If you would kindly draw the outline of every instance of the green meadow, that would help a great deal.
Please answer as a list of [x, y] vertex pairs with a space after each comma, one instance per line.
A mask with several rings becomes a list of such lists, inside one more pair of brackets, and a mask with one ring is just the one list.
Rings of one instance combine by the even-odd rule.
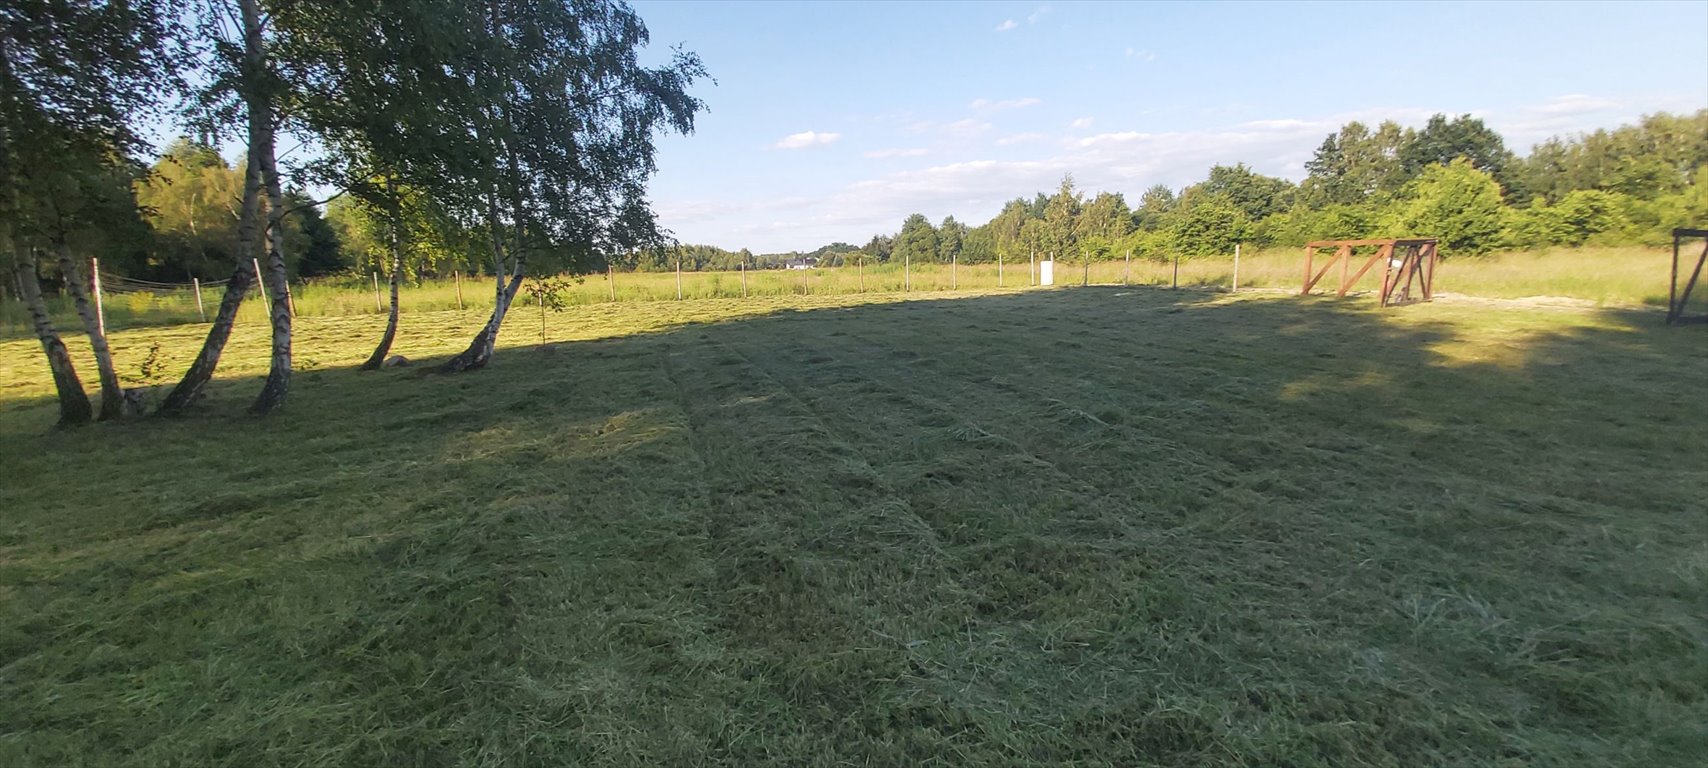
[[[450, 377], [425, 370], [461, 347], [485, 318], [468, 283], [462, 312], [435, 285], [406, 300], [398, 351], [414, 366], [357, 373], [383, 323], [367, 294], [343, 313], [335, 296], [299, 296], [296, 381], [286, 410], [263, 420], [243, 414], [266, 369], [266, 328], [246, 313], [207, 400], [191, 414], [55, 431], [51, 383], [34, 339], [0, 341], [0, 765], [733, 765], [1575, 765], [1695, 765], [1708, 743], [1708, 421], [1703, 328], [1665, 328], [1647, 301], [1657, 272], [1645, 262], [1643, 283], [1605, 283], [1586, 296], [1561, 279], [1531, 291], [1583, 302], [1513, 302], [1460, 296], [1382, 311], [1373, 301], [1130, 286], [997, 291], [984, 266], [960, 269], [953, 293], [937, 267], [909, 294], [868, 271], [874, 292], [847, 291], [850, 269], [809, 273], [805, 296], [777, 283], [730, 298], [729, 275], [695, 276], [689, 301], [600, 301], [592, 279], [587, 301], [556, 314], [518, 306], [490, 369]], [[205, 325], [141, 325], [112, 334], [120, 370], [138, 385], [170, 382], [196, 353]], [[1296, 256], [1254, 256], [1248, 286], [1286, 288]], [[1471, 267], [1443, 266], [1440, 290], [1466, 294]], [[650, 291], [673, 290], [674, 275], [618, 276]], [[1506, 296], [1501, 269], [1478, 267], [1489, 296]], [[1197, 261], [1183, 284], [1216, 284], [1215, 271]], [[1092, 283], [1120, 283], [1119, 263], [1096, 265]], [[68, 339], [87, 381], [94, 370], [81, 337]], [[1160, 264], [1130, 282], [1157, 284]]]
[[[786, 297], [1025, 288], [1037, 283], [1037, 268], [1027, 260], [968, 264], [854, 264], [806, 270], [780, 270], [653, 272], [636, 271], [568, 277], [558, 298], [562, 303], [576, 305], [685, 299]], [[1671, 250], [1636, 246], [1515, 251], [1477, 258], [1451, 258], [1441, 262], [1437, 288], [1446, 292], [1500, 298], [1567, 298], [1605, 306], [1666, 306]], [[1138, 258], [1062, 259], [1055, 264], [1055, 285], [1171, 286], [1233, 289], [1236, 267], [1231, 254], [1223, 258], [1196, 257], [1174, 262]], [[105, 298], [105, 313], [110, 329], [193, 323], [201, 318], [191, 289], [150, 291], [122, 283]], [[328, 317], [384, 313], [387, 285], [377, 273], [366, 280], [320, 279], [293, 286], [293, 302], [299, 316]], [[404, 282], [399, 301], [405, 312], [490, 310], [494, 299], [491, 278], [461, 277]], [[1237, 284], [1242, 289], [1298, 290], [1302, 282], [1303, 257], [1301, 249], [1275, 248], [1241, 254]], [[19, 301], [0, 301], [0, 332], [19, 337], [30, 333], [29, 318]], [[50, 297], [49, 308], [60, 328], [80, 328], [70, 300]], [[265, 323], [265, 308], [253, 299], [239, 311], [242, 321]], [[202, 287], [202, 311], [211, 314], [220, 303], [220, 287]], [[1380, 286], [1380, 272], [1374, 269], [1358, 282], [1357, 291], [1374, 291]]]

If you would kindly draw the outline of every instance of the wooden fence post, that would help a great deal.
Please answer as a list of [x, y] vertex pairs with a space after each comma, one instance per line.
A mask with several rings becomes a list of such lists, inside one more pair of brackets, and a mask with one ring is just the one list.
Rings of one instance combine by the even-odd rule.
[[1241, 244], [1236, 243], [1233, 270], [1231, 292], [1237, 292], [1239, 283], [1239, 266], [1241, 250]]
[[746, 264], [744, 259], [740, 266], [740, 270], [742, 291], [742, 298], [748, 298], [748, 288]]
[[1302, 285], [1301, 295], [1308, 295], [1311, 285], [1311, 281], [1313, 274], [1312, 268], [1316, 249], [1307, 244], [1304, 248], [1304, 271]]
[[617, 299], [614, 280], [614, 265], [608, 262], [608, 281], [610, 301], [615, 302]]
[[1675, 309], [1677, 302], [1677, 283], [1681, 237], [1680, 233], [1676, 229], [1673, 233], [1672, 248], [1672, 263], [1669, 287], [1669, 296], [1666, 323], [1671, 326], [1678, 313]]
[[951, 290], [958, 290], [958, 254], [952, 253], [951, 280]]
[[911, 292], [910, 269], [910, 252], [904, 252], [904, 292]]
[[192, 277], [192, 284], [195, 295], [196, 305], [201, 323], [206, 321], [201, 290], [198, 278]]
[[103, 302], [98, 258], [91, 257], [92, 286], [95, 302], [97, 325], [97, 331], [101, 336], [105, 337], [105, 327]]
[[1003, 287], [1004, 280], [1003, 271], [1003, 261], [1000, 249], [998, 252], [998, 286], [999, 288]]
[[381, 296], [377, 276], [377, 271], [371, 273], [372, 275], [372, 282], [376, 305], [376, 312], [384, 312], [381, 300]]
[[682, 260], [679, 253], [676, 274], [676, 297], [679, 301], [683, 299], [682, 282]]
[[1129, 248], [1126, 253], [1125, 265], [1125, 269], [1123, 277], [1123, 285], [1130, 285], [1131, 260], [1132, 256], [1132, 250]]
[[1089, 255], [1087, 251], [1082, 250], [1082, 286], [1089, 286]]
[[459, 311], [464, 310], [464, 304], [463, 295], [460, 277], [460, 270], [455, 270], [453, 274], [456, 290], [457, 302]]
[[[264, 307], [269, 318], [271, 314], [270, 305], [270, 300], [257, 258], [252, 258], [252, 263], [255, 272], [259, 290], [264, 302]], [[376, 278], [376, 303], [378, 302], [377, 283], [377, 275]]]
[[1178, 287], [1178, 276], [1180, 255], [1177, 249], [1177, 251], [1174, 260], [1173, 269], [1172, 286], [1170, 287], [1177, 289]]

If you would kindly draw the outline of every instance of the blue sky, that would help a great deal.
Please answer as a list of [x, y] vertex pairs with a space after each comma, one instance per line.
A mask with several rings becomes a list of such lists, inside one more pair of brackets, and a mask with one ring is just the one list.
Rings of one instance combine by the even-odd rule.
[[835, 240], [862, 243], [874, 234], [894, 232], [909, 212], [982, 224], [1008, 199], [1052, 188], [1069, 171], [1084, 190], [1120, 191], [1133, 200], [1152, 183], [1179, 187], [1201, 179], [1211, 164], [1246, 162], [1262, 172], [1297, 179], [1321, 138], [1351, 119], [1420, 125], [1431, 113], [1471, 113], [1490, 123], [1520, 153], [1547, 136], [1615, 126], [1649, 112], [1708, 108], [1708, 3], [863, 3], [729, 3], [634, 0], [652, 35], [655, 62], [677, 43], [700, 54], [714, 79], [696, 90], [710, 107], [693, 136], [664, 138], [652, 192], [661, 221], [683, 241], [766, 252], [811, 249]]

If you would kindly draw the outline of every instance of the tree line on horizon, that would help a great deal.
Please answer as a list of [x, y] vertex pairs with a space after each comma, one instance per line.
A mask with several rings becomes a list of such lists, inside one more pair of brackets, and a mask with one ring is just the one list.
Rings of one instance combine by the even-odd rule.
[[[1177, 191], [1161, 184], [1147, 188], [1134, 206], [1119, 192], [1082, 193], [1069, 175], [1054, 192], [1012, 199], [988, 222], [972, 227], [948, 215], [936, 224], [919, 212], [906, 217], [897, 233], [875, 235], [862, 247], [839, 242], [810, 252], [780, 256], [813, 256], [828, 266], [854, 262], [975, 263], [1054, 256], [1073, 260], [1090, 259], [1230, 256], [1237, 242], [1250, 247], [1300, 246], [1311, 240], [1438, 236], [1444, 256], [1476, 256], [1500, 249], [1666, 242], [1672, 228], [1708, 225], [1708, 189], [1698, 183], [1708, 168], [1708, 108], [1685, 116], [1657, 112], [1629, 125], [1543, 141], [1522, 158], [1508, 149], [1502, 137], [1476, 117], [1435, 115], [1419, 130], [1386, 120], [1373, 128], [1355, 120], [1325, 138], [1307, 164], [1307, 177], [1300, 183], [1257, 173], [1244, 164], [1212, 166], [1204, 180]], [[741, 262], [744, 254], [707, 246], [684, 248], [686, 268], [725, 269]], [[660, 253], [649, 268], [673, 269], [673, 254]]]
[[[1434, 115], [1420, 130], [1385, 121], [1373, 128], [1354, 121], [1323, 139], [1300, 183], [1257, 173], [1242, 163], [1212, 166], [1204, 180], [1177, 190], [1154, 184], [1132, 205], [1121, 192], [1083, 193], [1068, 179], [1054, 192], [1013, 199], [989, 222], [972, 227], [950, 216], [934, 223], [922, 214], [909, 215], [896, 233], [875, 235], [863, 245], [835, 242], [813, 250], [764, 253], [699, 244], [662, 245], [559, 262], [581, 270], [719, 270], [779, 268], [801, 258], [827, 266], [909, 260], [921, 263], [977, 263], [1055, 253], [1071, 259], [1172, 258], [1231, 254], [1234, 242], [1253, 247], [1298, 246], [1310, 240], [1402, 236], [1438, 236], [1447, 255], [1476, 255], [1500, 249], [1663, 242], [1671, 228], [1708, 222], [1708, 194], [1695, 182], [1708, 160], [1708, 109], [1684, 116], [1658, 112], [1629, 125], [1543, 141], [1522, 158], [1508, 150], [1501, 136], [1474, 117]], [[113, 268], [129, 276], [165, 281], [221, 277], [236, 239], [228, 202], [240, 195], [242, 171], [226, 163], [209, 144], [182, 137], [169, 146], [136, 183], [136, 209], [120, 219], [128, 230], [109, 233]], [[358, 196], [342, 195], [319, 209], [300, 187], [284, 192], [297, 215], [285, 223], [287, 271], [294, 278], [388, 274], [387, 220]], [[423, 199], [402, 207], [410, 235], [401, 274], [409, 280], [490, 271], [487, 256], [437, 226]]]

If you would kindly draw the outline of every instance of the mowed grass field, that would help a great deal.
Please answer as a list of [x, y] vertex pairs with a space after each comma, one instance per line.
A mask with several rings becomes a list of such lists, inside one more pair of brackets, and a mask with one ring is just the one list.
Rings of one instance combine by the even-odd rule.
[[[1660, 326], [1659, 313], [1459, 299], [1379, 311], [1372, 301], [1112, 287], [977, 293], [784, 297], [593, 305], [546, 317], [519, 307], [491, 369], [456, 376], [354, 371], [380, 330], [379, 317], [299, 318], [297, 380], [286, 412], [261, 421], [242, 414], [266, 365], [264, 327], [243, 323], [209, 399], [194, 415], [55, 432], [46, 367], [33, 340], [0, 342], [0, 765], [469, 766], [580, 765], [1385, 765], [1697, 766], [1708, 745], [1708, 333]], [[452, 311], [406, 314], [397, 351], [423, 361], [458, 350], [483, 317]], [[121, 369], [134, 373], [153, 342], [170, 378], [194, 355], [202, 325], [116, 333]]]
[[[805, 270], [646, 272], [583, 275], [566, 280], [558, 300], [570, 305], [714, 298], [763, 298], [908, 292], [981, 291], [1030, 287], [1037, 281], [1037, 268], [1024, 258], [1004, 263], [851, 265]], [[1606, 307], [1666, 306], [1671, 255], [1668, 249], [1630, 246], [1569, 248], [1449, 258], [1440, 263], [1437, 289], [1447, 293], [1496, 298], [1566, 298]], [[1060, 286], [1101, 285], [1233, 288], [1235, 281], [1233, 254], [1173, 261], [1119, 258], [1087, 262], [1068, 257], [1055, 264], [1055, 283]], [[192, 290], [151, 291], [109, 279], [104, 311], [108, 329], [197, 323], [201, 317]], [[291, 288], [298, 316], [331, 317], [385, 313], [384, 284], [377, 274], [353, 282], [323, 279]], [[400, 290], [400, 307], [409, 312], [491, 310], [493, 295], [491, 279], [466, 277], [406, 282]], [[1238, 287], [1297, 292], [1303, 281], [1303, 249], [1247, 250], [1239, 263]], [[33, 334], [27, 311], [19, 301], [0, 301], [0, 338]], [[81, 328], [70, 299], [50, 295], [47, 303], [59, 327]], [[265, 307], [259, 300], [245, 302], [239, 319], [264, 324]], [[1382, 272], [1374, 268], [1355, 284], [1354, 292], [1379, 291]], [[203, 287], [202, 311], [213, 312], [219, 304], [223, 288]], [[1336, 266], [1315, 290], [1333, 293], [1341, 273]], [[1353, 268], [1362, 267], [1369, 254], [1360, 251]], [[1319, 270], [1331, 252], [1323, 252], [1314, 261]]]

